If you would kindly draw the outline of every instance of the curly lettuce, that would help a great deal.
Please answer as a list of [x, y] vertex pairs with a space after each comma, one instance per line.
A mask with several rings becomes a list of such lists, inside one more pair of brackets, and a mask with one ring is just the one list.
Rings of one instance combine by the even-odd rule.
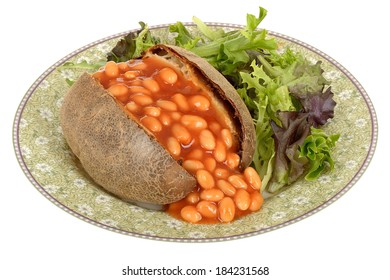
[[306, 138], [304, 142], [299, 148], [299, 157], [308, 159], [308, 170], [305, 176], [306, 180], [312, 181], [316, 180], [326, 169], [333, 170], [334, 168], [334, 161], [332, 157], [332, 153], [337, 141], [339, 138], [339, 134], [328, 135], [321, 129], [317, 129], [313, 127], [311, 129], [311, 134]]
[[260, 50], [277, 50], [277, 44], [274, 38], [268, 38], [268, 32], [264, 29], [258, 29], [258, 27], [267, 14], [267, 9], [260, 7], [258, 16], [248, 14], [246, 18], [246, 26], [242, 29], [225, 32], [222, 28], [214, 29], [208, 26], [197, 17], [193, 17], [193, 21], [196, 26], [198, 31], [197, 35], [192, 35], [181, 22], [174, 24], [169, 27], [170, 32], [175, 36], [175, 44], [190, 51], [205, 59], [220, 72], [236, 87], [241, 83], [240, 71], [248, 68], [248, 66]]
[[[300, 54], [288, 49], [282, 54], [274, 52], [259, 54], [251, 64], [252, 71], [241, 71], [242, 86], [238, 91], [241, 97], [249, 108], [255, 123], [257, 142], [253, 165], [263, 179], [263, 190], [274, 194], [303, 176], [307, 179], [316, 178], [325, 170], [325, 161], [332, 167], [331, 152], [333, 145], [329, 145], [329, 152], [326, 157], [319, 155], [314, 159], [313, 152], [307, 154], [300, 149], [302, 145], [312, 146], [313, 136], [313, 131], [326, 124], [328, 120], [334, 116], [334, 109], [336, 105], [329, 83], [324, 77], [320, 61], [312, 65]], [[337, 141], [338, 135], [333, 135], [328, 137], [333, 140], [333, 144]], [[320, 162], [319, 158], [326, 158], [323, 162]]]

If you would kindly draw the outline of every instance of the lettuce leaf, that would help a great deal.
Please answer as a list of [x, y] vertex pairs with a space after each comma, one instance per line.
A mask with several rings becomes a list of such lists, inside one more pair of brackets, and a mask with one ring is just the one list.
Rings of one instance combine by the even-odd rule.
[[334, 114], [335, 102], [330, 87], [323, 92], [313, 93], [304, 95], [300, 95], [298, 99], [301, 103], [302, 109], [296, 112], [278, 112], [278, 117], [281, 122], [281, 126], [272, 121], [271, 124], [274, 134], [275, 144], [275, 164], [272, 179], [267, 189], [270, 193], [275, 193], [285, 186], [289, 185], [298, 179], [304, 173], [307, 180], [313, 180], [319, 177], [327, 165], [331, 166], [329, 170], [333, 169], [333, 161], [331, 155], [331, 150], [334, 146], [339, 136], [338, 134], [327, 136], [323, 130], [317, 128], [326, 123]]
[[193, 17], [193, 21], [196, 25], [200, 35], [196, 36], [191, 35], [189, 31], [185, 28], [183, 24], [179, 22], [169, 27], [170, 32], [174, 34], [174, 38], [177, 45], [187, 49], [205, 59], [218, 70], [236, 87], [241, 83], [240, 71], [247, 69], [250, 63], [257, 54], [262, 50], [277, 50], [277, 44], [274, 38], [267, 38], [268, 31], [258, 29], [258, 26], [267, 15], [267, 9], [260, 7], [258, 16], [248, 14], [246, 20], [246, 25], [243, 29], [225, 32], [223, 28], [211, 28], [197, 17]]
[[305, 167], [308, 161], [305, 157], [299, 157], [299, 146], [303, 144], [310, 131], [310, 124], [307, 120], [307, 113], [298, 112], [279, 112], [278, 115], [282, 125], [278, 126], [273, 120], [271, 124], [274, 134], [276, 154], [275, 155], [275, 163], [274, 172], [271, 183], [268, 187], [268, 192], [273, 193], [297, 180], [305, 171]]
[[149, 29], [148, 25], [143, 22], [139, 22], [141, 29], [136, 32], [132, 32], [123, 37], [107, 55], [107, 61], [124, 62], [141, 55], [143, 51], [152, 46], [160, 42], [160, 40], [152, 35]]
[[275, 144], [273, 136], [274, 132], [271, 126], [272, 122], [280, 124], [281, 122], [277, 115], [279, 111], [294, 111], [295, 109], [292, 99], [286, 86], [281, 84], [278, 80], [273, 79], [265, 73], [262, 65], [258, 66], [255, 60], [251, 63], [252, 73], [240, 72], [243, 86], [238, 92], [250, 110], [254, 119], [256, 135], [256, 148], [253, 161], [253, 165], [260, 175], [263, 181], [262, 185], [264, 190], [273, 173], [273, 169], [275, 153]]
[[182, 47], [186, 49], [192, 49], [198, 42], [202, 38], [198, 37], [193, 37], [193, 36], [184, 25], [182, 22], [178, 22], [175, 24], [171, 24], [169, 27], [169, 32], [171, 33], [175, 33], [177, 34], [175, 38], [175, 45]]
[[309, 168], [306, 175], [305, 174], [305, 179], [311, 181], [316, 180], [326, 169], [333, 170], [334, 168], [334, 162], [332, 156], [332, 152], [336, 144], [336, 142], [339, 138], [339, 134], [333, 134], [328, 136], [323, 130], [312, 127], [311, 130], [311, 134], [306, 138], [304, 142], [299, 148], [300, 155], [299, 153], [300, 158], [307, 158], [309, 161]]
[[311, 127], [317, 128], [327, 123], [328, 120], [334, 116], [334, 109], [336, 105], [331, 88], [326, 86], [330, 83], [324, 78], [320, 62], [312, 64], [300, 54], [288, 49], [284, 52], [278, 53], [273, 51], [260, 53], [250, 65], [252, 69], [250, 72], [241, 71], [242, 87], [238, 91], [253, 116], [256, 128], [257, 146], [253, 162], [255, 168], [263, 178], [263, 190], [274, 193], [289, 185], [308, 172], [309, 166], [321, 166], [312, 163], [311, 159], [302, 155], [300, 147], [311, 133]]
[[304, 94], [298, 93], [294, 95], [300, 102], [305, 112], [308, 112], [308, 120], [314, 127], [318, 127], [326, 124], [328, 120], [334, 117], [334, 110], [336, 103], [333, 98], [334, 94], [331, 90], [331, 87], [328, 87], [323, 93], [322, 91], [308, 94]]

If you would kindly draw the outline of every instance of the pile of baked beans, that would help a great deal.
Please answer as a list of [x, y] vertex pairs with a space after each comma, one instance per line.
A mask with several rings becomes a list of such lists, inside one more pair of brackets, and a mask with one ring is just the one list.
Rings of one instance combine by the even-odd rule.
[[105, 89], [123, 105], [133, 118], [153, 134], [156, 138], [182, 166], [197, 179], [197, 187], [183, 199], [168, 206], [167, 212], [177, 218], [193, 223], [207, 223], [230, 222], [237, 218], [260, 209], [264, 200], [260, 193], [261, 183], [260, 177], [252, 167], [248, 167], [241, 173], [240, 168], [240, 157], [238, 153], [239, 145], [227, 125], [223, 122], [205, 89], [192, 80], [187, 78], [173, 66], [159, 58], [151, 56], [146, 58], [117, 63], [110, 61], [92, 76], [98, 79]]

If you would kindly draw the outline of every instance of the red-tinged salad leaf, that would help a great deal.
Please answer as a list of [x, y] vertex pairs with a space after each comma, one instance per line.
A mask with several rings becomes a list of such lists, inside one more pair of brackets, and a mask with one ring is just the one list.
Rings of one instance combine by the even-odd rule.
[[267, 191], [273, 193], [297, 180], [305, 171], [305, 167], [308, 162], [307, 157], [300, 157], [299, 150], [299, 146], [303, 144], [310, 131], [310, 124], [307, 120], [308, 113], [295, 112], [279, 112], [278, 116], [281, 121], [282, 125], [280, 126], [273, 121], [271, 121], [271, 125], [274, 132], [275, 146], [276, 153], [275, 154], [274, 173], [272, 179], [272, 181], [268, 187]]
[[156, 44], [160, 42], [160, 40], [152, 35], [149, 29], [148, 25], [143, 22], [139, 22], [141, 29], [136, 32], [132, 32], [123, 37], [107, 55], [107, 61], [124, 62], [141, 55], [143, 51]]
[[339, 137], [339, 134], [333, 134], [328, 136], [322, 129], [314, 127], [310, 121], [309, 113], [300, 111], [301, 112], [280, 112], [279, 116], [282, 121], [282, 126], [278, 126], [275, 122], [270, 122], [274, 132], [275, 146], [276, 147], [274, 169], [272, 179], [268, 185], [267, 192], [274, 193], [289, 185], [302, 176], [311, 181], [315, 180], [324, 172], [328, 170], [333, 170], [334, 166], [334, 162], [332, 158], [332, 152]]
[[334, 95], [330, 88], [332, 87], [328, 87], [324, 92], [320, 92], [308, 94], [293, 94], [300, 102], [302, 106], [304, 111], [308, 113], [308, 120], [314, 127], [318, 127], [326, 124], [328, 120], [334, 117], [334, 110], [336, 103], [333, 98]]
[[311, 160], [300, 153], [300, 146], [311, 133], [311, 127], [318, 128], [326, 124], [328, 120], [334, 116], [335, 103], [329, 83], [323, 76], [323, 71], [321, 67], [321, 62], [311, 63], [299, 53], [294, 52], [290, 49], [282, 53], [272, 51], [260, 53], [250, 65], [253, 70], [241, 72], [242, 86], [238, 91], [240, 95], [250, 110], [255, 122], [257, 141], [257, 147], [253, 162], [255, 168], [263, 179], [263, 191], [274, 193], [289, 185], [308, 172]]
[[274, 193], [296, 181], [303, 174], [306, 180], [314, 180], [327, 170], [332, 170], [334, 165], [331, 153], [340, 134], [327, 136], [323, 130], [319, 128], [334, 116], [334, 110], [336, 103], [333, 99], [333, 94], [330, 87], [323, 92], [311, 93], [296, 95], [302, 107], [300, 111], [294, 112], [278, 112], [278, 117], [282, 124], [281, 127], [274, 122], [270, 122], [274, 133], [275, 145], [275, 165], [271, 182], [268, 186], [267, 192]]

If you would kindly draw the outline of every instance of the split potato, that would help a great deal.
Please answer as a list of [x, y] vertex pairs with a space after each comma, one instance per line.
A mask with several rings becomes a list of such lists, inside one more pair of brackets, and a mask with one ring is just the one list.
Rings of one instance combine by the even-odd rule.
[[[84, 73], [71, 87], [65, 97], [60, 112], [60, 122], [64, 136], [69, 146], [85, 170], [95, 182], [111, 193], [126, 201], [158, 205], [170, 204], [183, 198], [196, 188], [197, 184], [196, 176], [183, 168], [181, 160], [173, 156], [155, 135], [149, 126], [135, 118], [133, 114], [91, 74]], [[251, 116], [247, 108], [236, 91], [224, 77], [206, 61], [190, 52], [176, 46], [162, 45], [156, 45], [145, 51], [140, 60], [150, 58], [156, 59], [183, 77], [197, 84], [208, 96], [211, 104], [217, 113], [217, 120], [230, 130], [237, 152], [240, 156], [240, 168], [245, 168], [251, 163], [255, 147], [255, 132]]]

